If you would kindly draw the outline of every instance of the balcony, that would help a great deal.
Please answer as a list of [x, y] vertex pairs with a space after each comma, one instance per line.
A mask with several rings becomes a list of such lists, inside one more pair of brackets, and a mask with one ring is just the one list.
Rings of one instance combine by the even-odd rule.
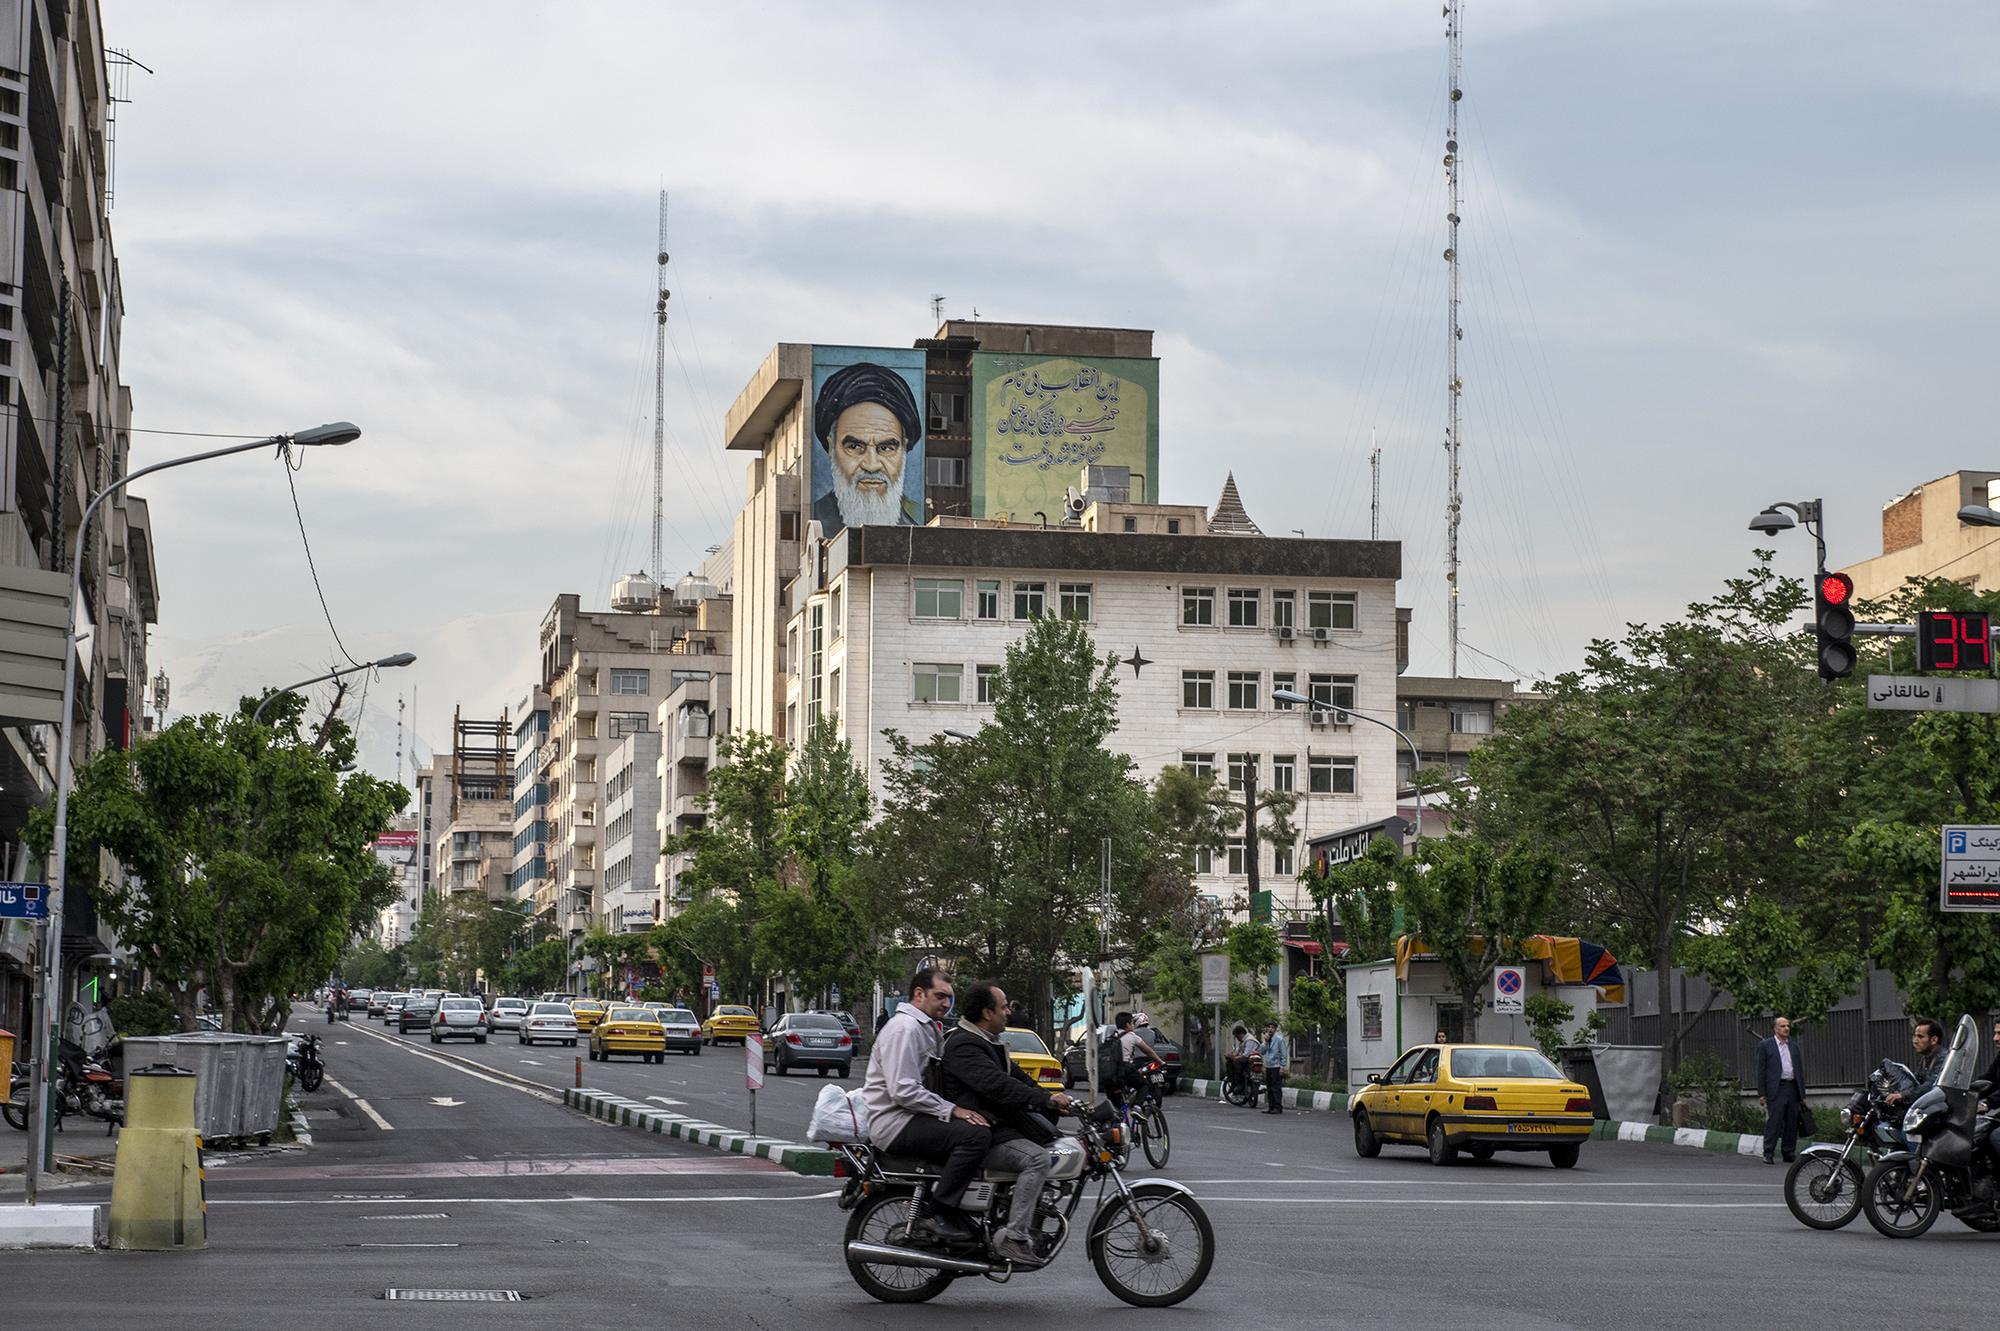
[[679, 737], [675, 741], [677, 762], [706, 770], [711, 760], [712, 740], [708, 735], [688, 735]]
[[681, 795], [676, 797], [673, 808], [673, 815], [676, 822], [705, 821], [706, 810], [702, 802], [702, 797], [695, 795]]
[[591, 913], [587, 908], [571, 908], [565, 914], [566, 927], [570, 933], [583, 933], [591, 929], [593, 921]]

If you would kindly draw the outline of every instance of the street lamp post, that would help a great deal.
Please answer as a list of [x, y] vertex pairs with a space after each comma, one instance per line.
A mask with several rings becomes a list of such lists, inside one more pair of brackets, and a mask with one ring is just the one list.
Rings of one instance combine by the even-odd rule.
[[138, 479], [160, 471], [266, 447], [345, 445], [360, 436], [360, 430], [349, 422], [334, 422], [288, 435], [281, 434], [154, 463], [110, 482], [85, 505], [77, 530], [67, 606], [64, 677], [52, 847], [49, 858], [49, 908], [43, 931], [34, 1029], [35, 1043], [32, 1068], [32, 1097], [25, 1179], [25, 1201], [32, 1206], [38, 1202], [39, 1180], [51, 1142], [50, 1115], [60, 1018], [61, 949], [65, 894], [67, 815], [72, 772], [72, 725], [75, 703], [77, 661], [75, 619], [81, 593], [85, 548], [92, 518], [102, 502]]
[[1333, 713], [1337, 721], [1360, 720], [1387, 730], [1408, 746], [1412, 755], [1412, 786], [1417, 801], [1415, 835], [1420, 841], [1423, 829], [1423, 809], [1420, 776], [1420, 754], [1413, 740], [1399, 728], [1379, 719], [1351, 709], [1334, 707], [1328, 703], [1290, 690], [1279, 689], [1272, 692], [1273, 700]]
[[361, 671], [378, 668], [392, 668], [408, 666], [416, 660], [415, 654], [404, 652], [372, 661], [340, 668], [268, 693], [258, 704], [252, 715], [253, 724], [259, 722], [265, 709], [279, 698], [311, 685], [332, 680]]

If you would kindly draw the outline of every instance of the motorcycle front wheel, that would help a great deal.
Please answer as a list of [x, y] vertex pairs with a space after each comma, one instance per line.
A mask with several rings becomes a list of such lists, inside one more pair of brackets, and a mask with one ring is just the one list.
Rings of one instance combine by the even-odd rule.
[[1800, 1157], [1787, 1172], [1784, 1188], [1786, 1202], [1794, 1217], [1806, 1226], [1820, 1230], [1836, 1230], [1851, 1222], [1861, 1209], [1864, 1178], [1859, 1166], [1838, 1156], [1821, 1154]]
[[308, 1093], [316, 1091], [320, 1086], [323, 1080], [323, 1069], [316, 1065], [310, 1065], [301, 1069], [298, 1079], [299, 1087]]
[[[872, 1264], [848, 1258], [846, 1263], [853, 1279], [869, 1296], [888, 1303], [914, 1303], [926, 1301], [944, 1291], [956, 1278], [952, 1273], [912, 1267]], [[851, 1213], [845, 1237], [847, 1243], [860, 1241], [898, 1247], [910, 1246], [907, 1233], [915, 1198], [909, 1193], [894, 1193], [867, 1200]]]
[[1914, 1163], [1904, 1158], [1878, 1163], [1866, 1176], [1862, 1191], [1862, 1205], [1870, 1223], [1879, 1233], [1891, 1238], [1913, 1238], [1924, 1234], [1935, 1222], [1942, 1210], [1942, 1193], [1928, 1175], [1917, 1180], [1913, 1193], [1910, 1186]]
[[30, 1099], [31, 1087], [16, 1076], [8, 1101], [0, 1105], [0, 1117], [4, 1117], [7, 1124], [16, 1130], [26, 1131], [31, 1103]]
[[1155, 1105], [1144, 1114], [1145, 1129], [1143, 1148], [1148, 1162], [1156, 1169], [1164, 1167], [1168, 1162], [1171, 1148], [1169, 1127], [1163, 1110]]
[[1196, 1292], [1207, 1278], [1215, 1256], [1212, 1227], [1201, 1205], [1190, 1195], [1164, 1183], [1150, 1182], [1133, 1185], [1131, 1201], [1115, 1196], [1091, 1219], [1089, 1253], [1100, 1280], [1115, 1297], [1136, 1307], [1163, 1307], [1178, 1304]]

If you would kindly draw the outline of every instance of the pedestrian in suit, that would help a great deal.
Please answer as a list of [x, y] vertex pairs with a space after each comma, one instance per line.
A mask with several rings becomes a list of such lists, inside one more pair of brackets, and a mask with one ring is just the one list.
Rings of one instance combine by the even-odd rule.
[[1763, 1155], [1765, 1163], [1774, 1163], [1774, 1151], [1782, 1139], [1783, 1157], [1787, 1162], [1795, 1160], [1799, 1125], [1802, 1114], [1804, 1077], [1801, 1057], [1790, 1039], [1791, 1025], [1787, 1017], [1777, 1017], [1772, 1035], [1759, 1043], [1756, 1068], [1759, 1103], [1767, 1111]]

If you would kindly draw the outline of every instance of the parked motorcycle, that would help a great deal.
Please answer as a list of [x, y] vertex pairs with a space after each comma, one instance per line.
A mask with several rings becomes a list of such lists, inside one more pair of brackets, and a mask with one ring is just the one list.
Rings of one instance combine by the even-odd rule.
[[[0, 1106], [0, 1117], [15, 1130], [26, 1131], [32, 1107], [32, 1070], [27, 1063], [16, 1063], [12, 1065], [9, 1099]], [[52, 1102], [58, 1125], [66, 1109], [61, 1074], [58, 1070], [58, 1091]]]
[[881, 1153], [865, 1142], [836, 1144], [847, 1181], [837, 1205], [849, 1214], [844, 1253], [850, 1274], [865, 1292], [886, 1303], [917, 1303], [933, 1298], [960, 1277], [978, 1275], [999, 1283], [1050, 1264], [1067, 1244], [1073, 1219], [1091, 1183], [1098, 1183], [1096, 1204], [1083, 1240], [1101, 1283], [1116, 1297], [1135, 1306], [1162, 1307], [1180, 1303], [1202, 1287], [1214, 1260], [1214, 1233], [1203, 1209], [1186, 1186], [1159, 1178], [1129, 1185], [1118, 1168], [1127, 1148], [1114, 1106], [1080, 1110], [1081, 1126], [1075, 1137], [1061, 1137], [1048, 1148], [1055, 1162], [1031, 1227], [1032, 1264], [990, 1256], [990, 1242], [1010, 1208], [1013, 1174], [983, 1174], [967, 1191], [960, 1207], [976, 1225], [975, 1239], [962, 1244], [928, 1243], [911, 1236], [912, 1222], [929, 1211], [929, 1193], [938, 1171], [928, 1163]]
[[1902, 1062], [1885, 1059], [1838, 1113], [1843, 1136], [1837, 1141], [1816, 1143], [1805, 1148], [1787, 1172], [1784, 1188], [1787, 1205], [1800, 1223], [1819, 1230], [1838, 1230], [1860, 1213], [1865, 1173], [1880, 1156], [1905, 1149], [1895, 1127], [1902, 1111], [1902, 1104], [1891, 1105], [1886, 1098], [1893, 1093], [1907, 1100], [1918, 1084], [1914, 1073]]
[[1979, 1028], [1969, 1015], [1961, 1017], [1935, 1085], [1910, 1105], [1901, 1127], [1915, 1149], [1890, 1153], [1868, 1172], [1862, 1189], [1862, 1205], [1872, 1226], [1887, 1237], [1905, 1238], [1922, 1236], [1945, 1210], [1970, 1228], [1986, 1232], [2000, 1231], [2000, 1159], [1995, 1158], [1994, 1118], [1978, 1114], [1980, 1096], [1989, 1084], [1972, 1080], [1979, 1050]]
[[124, 1123], [125, 1104], [123, 1082], [103, 1063], [87, 1057], [82, 1047], [66, 1040], [58, 1044], [60, 1067], [59, 1087], [66, 1091], [66, 1108], [73, 1111], [107, 1122], [107, 1134]]
[[287, 1059], [287, 1069], [294, 1081], [303, 1091], [312, 1092], [318, 1089], [324, 1078], [324, 1068], [320, 1052], [320, 1036], [307, 1034], [293, 1036]]
[[1252, 1053], [1248, 1067], [1241, 1081], [1226, 1076], [1223, 1089], [1223, 1097], [1228, 1103], [1241, 1107], [1256, 1107], [1264, 1091], [1263, 1062], [1261, 1053]]

